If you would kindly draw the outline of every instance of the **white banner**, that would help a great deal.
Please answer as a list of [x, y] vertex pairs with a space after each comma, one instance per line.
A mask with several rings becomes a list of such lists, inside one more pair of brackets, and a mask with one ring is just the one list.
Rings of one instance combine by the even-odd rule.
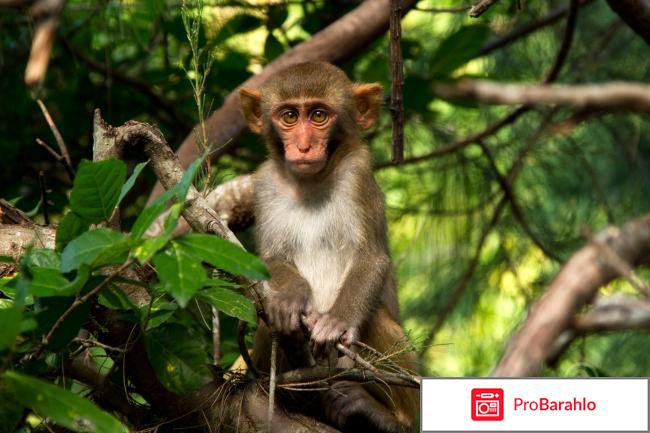
[[426, 432], [447, 431], [635, 431], [648, 432], [648, 378], [552, 379], [548, 378], [528, 379], [452, 379], [424, 378], [422, 383], [421, 414], [422, 430]]

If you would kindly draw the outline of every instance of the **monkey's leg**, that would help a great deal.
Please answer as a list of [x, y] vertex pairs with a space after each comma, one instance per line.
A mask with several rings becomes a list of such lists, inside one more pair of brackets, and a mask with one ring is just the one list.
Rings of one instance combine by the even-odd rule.
[[[372, 395], [386, 407], [390, 409], [398, 421], [409, 430], [417, 431], [419, 427], [419, 416], [420, 406], [418, 389], [400, 386], [388, 386], [377, 384], [365, 387]], [[396, 350], [397, 346], [409, 344], [402, 327], [385, 308], [381, 307], [375, 314], [367, 327], [368, 331], [364, 333], [362, 341], [382, 353], [389, 353]], [[413, 351], [407, 350], [394, 357], [394, 362], [406, 370], [418, 372], [418, 355]]]
[[399, 433], [407, 431], [407, 427], [398, 421], [393, 412], [375, 398], [359, 383], [346, 381], [334, 382], [331, 388], [324, 394], [323, 403], [326, 419], [345, 432], [366, 432]]

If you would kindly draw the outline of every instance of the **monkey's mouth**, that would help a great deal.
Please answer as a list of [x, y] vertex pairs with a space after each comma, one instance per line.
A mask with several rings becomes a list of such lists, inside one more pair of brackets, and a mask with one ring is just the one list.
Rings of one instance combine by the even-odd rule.
[[325, 165], [325, 159], [297, 159], [295, 160], [288, 160], [286, 161], [290, 169], [294, 172], [300, 174], [313, 174], [317, 173], [323, 169]]

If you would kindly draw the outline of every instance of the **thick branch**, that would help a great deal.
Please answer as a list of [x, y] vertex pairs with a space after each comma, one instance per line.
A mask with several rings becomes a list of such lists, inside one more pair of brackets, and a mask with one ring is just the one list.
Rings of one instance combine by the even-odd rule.
[[[574, 315], [586, 304], [591, 301], [600, 287], [606, 284], [617, 276], [615, 269], [607, 264], [603, 259], [600, 246], [589, 244], [573, 255], [552, 282], [544, 295], [531, 310], [529, 317], [510, 342], [504, 355], [493, 372], [493, 376], [533, 376], [539, 373], [543, 364], [551, 354], [554, 344], [563, 332], [571, 327]], [[606, 244], [610, 248], [622, 259], [634, 266], [650, 262], [650, 213], [625, 225], [622, 229], [610, 228], [598, 235], [598, 242]]]
[[611, 9], [619, 15], [627, 25], [646, 41], [646, 43], [650, 45], [650, 0], [606, 0]]
[[583, 110], [633, 111], [650, 114], [650, 86], [638, 83], [618, 82], [599, 84], [565, 86], [559, 85], [531, 85], [501, 84], [489, 81], [462, 80], [456, 86], [441, 84], [434, 85], [434, 91], [444, 99], [473, 99], [483, 103], [502, 105], [559, 105], [570, 106]]

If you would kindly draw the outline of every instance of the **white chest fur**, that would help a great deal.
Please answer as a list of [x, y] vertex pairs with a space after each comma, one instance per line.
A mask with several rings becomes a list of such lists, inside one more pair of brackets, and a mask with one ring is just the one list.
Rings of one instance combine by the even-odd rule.
[[336, 199], [329, 198], [306, 204], [287, 194], [277, 190], [267, 192], [274, 193], [275, 199], [260, 201], [267, 204], [258, 207], [259, 220], [258, 229], [262, 250], [275, 257], [280, 257], [294, 263], [299, 272], [310, 284], [313, 296], [313, 305], [319, 313], [328, 311], [334, 303], [344, 280], [354, 260], [352, 256], [360, 237], [358, 216], [354, 211], [352, 191], [341, 182], [332, 195]]

